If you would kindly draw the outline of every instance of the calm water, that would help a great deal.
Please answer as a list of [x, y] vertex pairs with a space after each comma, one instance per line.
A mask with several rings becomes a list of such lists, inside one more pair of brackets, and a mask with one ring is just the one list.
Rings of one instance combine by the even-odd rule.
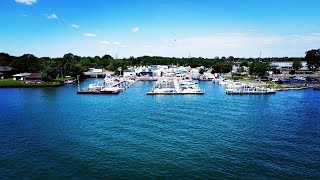
[[[45, 178], [49, 177], [62, 178], [143, 178], [245, 178], [255, 179], [278, 178], [305, 178], [320, 179], [320, 91], [308, 90], [284, 92], [279, 92], [274, 95], [261, 95], [227, 96], [222, 88], [209, 82], [201, 82], [200, 87], [205, 90], [205, 95], [201, 96], [176, 95], [172, 96], [147, 96], [146, 92], [152, 87], [152, 82], [139, 82], [123, 93], [116, 95], [76, 95], [77, 85], [69, 85], [58, 88], [26, 89], [0, 89], [0, 179], [7, 178]], [[85, 81], [82, 86], [90, 82], [98, 80], [93, 79]]]

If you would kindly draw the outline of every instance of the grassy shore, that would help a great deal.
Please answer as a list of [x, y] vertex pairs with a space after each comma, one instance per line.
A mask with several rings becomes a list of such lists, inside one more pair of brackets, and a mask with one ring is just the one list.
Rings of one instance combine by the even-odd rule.
[[52, 87], [59, 86], [62, 84], [58, 82], [49, 82], [33, 83], [24, 83], [24, 81], [22, 81], [16, 80], [16, 81], [10, 78], [11, 79], [1, 79], [0, 82], [0, 87], [4, 87], [8, 88], [15, 87], [22, 87], [20, 88], [29, 87]]

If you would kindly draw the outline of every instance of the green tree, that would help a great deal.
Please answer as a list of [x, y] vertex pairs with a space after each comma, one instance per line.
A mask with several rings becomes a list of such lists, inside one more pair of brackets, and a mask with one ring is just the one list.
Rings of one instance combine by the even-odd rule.
[[12, 61], [11, 66], [15, 68], [20, 72], [29, 72], [38, 73], [40, 70], [39, 62], [37, 57], [31, 54], [24, 54], [23, 56], [16, 58]]
[[301, 61], [299, 59], [295, 59], [293, 62], [293, 65], [292, 66], [295, 71], [299, 70], [302, 66]]
[[315, 71], [315, 70], [319, 69], [320, 65], [320, 49], [315, 50], [315, 49], [311, 50], [310, 50], [306, 52], [305, 60], [307, 61], [308, 66], [309, 70]]
[[253, 62], [249, 65], [249, 74], [252, 76], [265, 77], [266, 75], [266, 73], [269, 69], [269, 64], [265, 62], [255, 62], [257, 61]]
[[245, 66], [248, 67], [249, 65], [248, 61], [242, 61], [239, 66], [241, 67]]

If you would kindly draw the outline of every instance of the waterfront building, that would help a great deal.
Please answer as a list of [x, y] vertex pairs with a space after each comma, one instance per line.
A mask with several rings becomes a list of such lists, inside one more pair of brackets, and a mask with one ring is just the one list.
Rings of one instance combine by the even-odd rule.
[[24, 81], [26, 77], [30, 75], [32, 73], [19, 73], [21, 74], [17, 74], [13, 75], [13, 80], [17, 80]]
[[42, 77], [41, 73], [31, 73], [31, 74], [25, 77], [25, 83], [38, 83], [42, 82]]
[[129, 77], [136, 76], [136, 73], [134, 71], [130, 70], [123, 70], [123, 77]]
[[9, 66], [0, 66], [0, 73], [2, 73], [1, 77], [4, 77], [2, 78], [7, 77], [11, 77], [15, 72], [17, 70]]

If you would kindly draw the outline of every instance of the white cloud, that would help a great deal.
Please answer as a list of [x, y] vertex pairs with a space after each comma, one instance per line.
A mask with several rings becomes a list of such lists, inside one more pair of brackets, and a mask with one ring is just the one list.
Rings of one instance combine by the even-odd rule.
[[37, 2], [37, 0], [15, 0], [15, 2], [24, 4], [29, 5], [31, 5]]
[[76, 24], [71, 24], [71, 28], [72, 27], [77, 29], [81, 27], [80, 26]]
[[139, 27], [135, 27], [132, 29], [132, 33], [133, 31], [135, 33], [140, 31], [140, 28]]
[[296, 35], [292, 34], [281, 35], [277, 34], [266, 34], [254, 32], [239, 33], [218, 33], [207, 36], [199, 36], [183, 38], [174, 40], [172, 39], [168, 39], [163, 42], [164, 49], [159, 48], [159, 51], [163, 53], [167, 53], [172, 55], [187, 56], [189, 49], [194, 56], [211, 57], [219, 56], [252, 57], [258, 57], [261, 49], [263, 57], [272, 57], [274, 56], [279, 57], [286, 56], [290, 57], [295, 56], [304, 56], [305, 51], [317, 47], [320, 42], [320, 33], [300, 34]]
[[126, 48], [128, 46], [126, 45], [120, 45], [121, 48]]
[[50, 14], [52, 15], [47, 15], [47, 18], [50, 19], [58, 19], [59, 17], [55, 14]]
[[98, 35], [91, 33], [84, 33], [83, 36], [88, 37], [96, 37]]
[[120, 45], [122, 43], [115, 41], [117, 42], [113, 42], [114, 45]]
[[106, 41], [99, 41], [100, 45], [101, 44], [107, 45], [111, 43], [110, 42]]

